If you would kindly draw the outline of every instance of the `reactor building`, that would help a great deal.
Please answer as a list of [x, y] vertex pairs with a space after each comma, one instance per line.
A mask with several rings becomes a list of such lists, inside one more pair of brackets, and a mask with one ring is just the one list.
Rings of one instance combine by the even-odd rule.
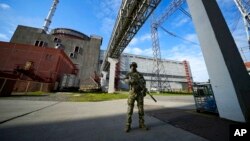
[[9, 43], [25, 44], [43, 48], [43, 47], [54, 48], [59, 50], [63, 50], [66, 54], [71, 60], [78, 70], [77, 76], [74, 78], [79, 79], [79, 83], [80, 89], [90, 85], [91, 81], [91, 77], [94, 77], [96, 71], [97, 74], [99, 68], [98, 63], [99, 59], [100, 47], [102, 43], [102, 37], [96, 35], [92, 35], [88, 36], [78, 31], [66, 28], [58, 28], [51, 30], [48, 35], [43, 29], [30, 27], [19, 25], [15, 31]]

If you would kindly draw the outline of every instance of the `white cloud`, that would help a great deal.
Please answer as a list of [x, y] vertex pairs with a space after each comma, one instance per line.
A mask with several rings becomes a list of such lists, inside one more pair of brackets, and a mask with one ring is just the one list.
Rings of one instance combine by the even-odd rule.
[[185, 24], [190, 21], [190, 18], [186, 17], [179, 20], [179, 21], [174, 24], [176, 25], [174, 26], [179, 27]]
[[228, 9], [232, 8], [233, 4], [234, 6], [235, 4], [233, 0], [217, 0], [218, 5], [222, 8], [220, 9], [226, 10], [230, 10]]
[[142, 47], [137, 47], [143, 44], [141, 43], [151, 40], [151, 36], [150, 35], [152, 34], [148, 33], [145, 33], [147, 34], [143, 34], [143, 35], [138, 37], [134, 37], [130, 42], [128, 46], [125, 48], [124, 53], [128, 53], [133, 54], [145, 56], [152, 56], [153, 54], [152, 48], [150, 47], [142, 49]]
[[23, 25], [35, 27], [39, 27], [42, 28], [42, 24], [44, 20], [42, 19], [44, 18], [38, 17], [16, 17], [16, 19], [12, 21], [13, 24], [15, 20], [16, 21], [15, 24], [17, 25], [21, 25], [19, 24]]
[[10, 7], [9, 5], [4, 3], [0, 3], [0, 9], [6, 10], [11, 8]]
[[151, 40], [151, 34], [149, 33], [147, 33], [145, 34], [140, 37], [140, 41], [144, 42], [143, 41]]
[[150, 41], [151, 39], [151, 34], [147, 33], [143, 35], [138, 37], [135, 37], [130, 41], [129, 46], [135, 46], [139, 44], [140, 43], [147, 42], [145, 41]]
[[189, 61], [193, 78], [195, 82], [203, 82], [207, 81], [209, 77], [208, 76], [207, 69], [204, 60], [204, 58], [199, 47], [198, 46], [181, 44], [176, 46], [168, 50], [163, 50], [162, 53], [162, 58], [166, 58], [168, 59], [181, 61], [185, 60]]
[[186, 39], [192, 42], [199, 44], [199, 43], [198, 39], [197, 34], [193, 33], [191, 34], [189, 34], [185, 35], [184, 39]]
[[8, 30], [8, 33], [12, 35], [14, 32], [14, 30]]
[[8, 36], [5, 34], [0, 33], [0, 39], [4, 41], [5, 41], [9, 40]]
[[133, 46], [137, 44], [139, 40], [139, 39], [135, 37], [130, 41], [129, 45], [132, 46]]
[[152, 48], [150, 48], [142, 49], [138, 47], [134, 47], [128, 46], [124, 51], [124, 53], [128, 53], [133, 54], [147, 56], [152, 56], [153, 52], [152, 54]]
[[10, 15], [11, 14], [4, 15], [2, 11], [2, 14], [0, 11], [0, 17], [3, 17], [0, 19], [0, 23], [1, 21], [3, 27], [1, 32], [1, 36], [0, 39], [5, 41], [9, 41], [9, 39], [13, 34], [15, 30], [18, 25], [22, 25], [36, 27], [42, 27], [42, 25], [43, 19], [39, 17], [26, 17]]
[[171, 23], [171, 27], [173, 28], [177, 28], [189, 23], [190, 21], [191, 23], [191, 19], [182, 13], [180, 14], [178, 14]]
[[111, 35], [114, 25], [115, 19], [110, 18], [106, 17], [104, 19], [103, 17], [101, 28], [101, 32], [102, 30], [105, 34], [110, 35]]
[[93, 4], [97, 4], [96, 13], [97, 18], [101, 20], [101, 25], [100, 27], [102, 32], [106, 33], [105, 34], [110, 36], [112, 32], [115, 22], [118, 12], [119, 9], [121, 4], [121, 0], [102, 0], [101, 2], [99, 1], [93, 2]]

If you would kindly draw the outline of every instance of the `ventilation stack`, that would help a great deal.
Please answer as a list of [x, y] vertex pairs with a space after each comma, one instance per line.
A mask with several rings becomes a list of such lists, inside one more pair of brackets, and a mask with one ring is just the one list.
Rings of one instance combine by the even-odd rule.
[[48, 32], [49, 27], [52, 21], [51, 21], [56, 9], [56, 7], [59, 2], [59, 0], [54, 0], [49, 12], [47, 18], [46, 18], [44, 23], [43, 28], [45, 32]]

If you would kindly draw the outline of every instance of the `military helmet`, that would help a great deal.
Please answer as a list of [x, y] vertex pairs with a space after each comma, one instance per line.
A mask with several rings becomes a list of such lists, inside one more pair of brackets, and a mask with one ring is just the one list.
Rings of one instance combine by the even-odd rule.
[[137, 63], [136, 62], [132, 62], [130, 65], [130, 69], [132, 66], [136, 66], [134, 67], [137, 68]]

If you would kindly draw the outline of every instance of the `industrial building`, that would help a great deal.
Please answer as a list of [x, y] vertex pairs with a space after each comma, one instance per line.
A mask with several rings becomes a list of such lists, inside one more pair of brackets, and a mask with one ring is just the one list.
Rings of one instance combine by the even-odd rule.
[[0, 42], [0, 79], [1, 93], [6, 92], [7, 93], [2, 95], [9, 95], [9, 91], [13, 90], [15, 92], [40, 91], [50, 91], [57, 87], [59, 81], [64, 74], [77, 74], [78, 70], [67, 55], [64, 52], [64, 51], [52, 48], [43, 48], [30, 45], [5, 42]]
[[[128, 85], [124, 82], [123, 78], [125, 78], [125, 76], [130, 70], [129, 66], [131, 62], [135, 62], [139, 65], [138, 66], [137, 70], [143, 75], [146, 81], [146, 86], [147, 88], [153, 90], [157, 88], [150, 88], [151, 82], [155, 79], [151, 80], [153, 76], [154, 78], [153, 69], [153, 62], [154, 62], [153, 58], [144, 56], [125, 53], [123, 53], [120, 57], [118, 62], [116, 65], [116, 69], [115, 86], [116, 90], [128, 90]], [[162, 59], [166, 74], [161, 74], [162, 77], [166, 77], [169, 84], [170, 84], [171, 90], [172, 91], [186, 91], [184, 92], [191, 91], [191, 89], [193, 80], [190, 68], [189, 62], [187, 61], [177, 61]], [[100, 57], [100, 65], [103, 61], [105, 51], [101, 50]]]
[[[9, 43], [7, 42], [0, 42], [0, 71], [4, 73], [11, 73], [15, 70], [17, 71], [16, 73], [26, 70], [27, 71], [32, 70], [32, 73], [29, 73], [29, 78], [24, 76], [23, 77], [19, 79], [35, 80], [45, 82], [54, 82], [59, 80], [62, 74], [62, 73], [77, 74], [78, 70], [75, 66], [63, 51], [51, 48], [42, 48], [29, 45]], [[34, 78], [30, 75], [33, 74]]]
[[[67, 74], [67, 71], [65, 71], [63, 76], [61, 76], [61, 80], [55, 80], [60, 83], [61, 87], [65, 87], [61, 85], [67, 85], [68, 81], [68, 77], [70, 82], [75, 82], [80, 81], [79, 89], [83, 89], [93, 85], [97, 86], [96, 77], [99, 70], [98, 66], [99, 56], [100, 47], [102, 43], [102, 37], [96, 35], [92, 35], [88, 36], [78, 31], [72, 29], [66, 28], [56, 28], [49, 31], [50, 27], [49, 27], [52, 22], [52, 17], [54, 16], [59, 0], [54, 0], [48, 14], [45, 19], [44, 24], [42, 28], [28, 27], [29, 26], [18, 25], [9, 43], [29, 45], [38, 47], [43, 48], [53, 48], [64, 51], [65, 53], [70, 59], [75, 66], [77, 68], [78, 72], [74, 74]], [[75, 80], [71, 81], [73, 77]], [[26, 55], [29, 56], [28, 52]]]
[[78, 71], [76, 79], [80, 79], [80, 88], [85, 89], [83, 88], [87, 87], [92, 84], [95, 85], [95, 83], [91, 77], [94, 77], [95, 73], [99, 70], [98, 66], [99, 56], [100, 47], [102, 43], [102, 37], [94, 35], [88, 36], [80, 32], [71, 29], [63, 28], [58, 28], [54, 29], [47, 33], [43, 29], [39, 28], [30, 27], [19, 25], [15, 31], [10, 41], [12, 43], [31, 45], [42, 48], [54, 48], [59, 50], [63, 50], [73, 63], [77, 67]]

